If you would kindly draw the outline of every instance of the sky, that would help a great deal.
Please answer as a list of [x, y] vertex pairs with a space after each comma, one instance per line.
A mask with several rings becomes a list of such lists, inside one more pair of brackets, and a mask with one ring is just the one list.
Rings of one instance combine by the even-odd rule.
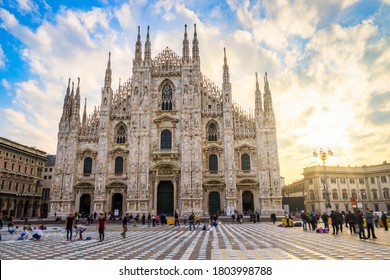
[[390, 0], [227, 0], [223, 1], [193, 0], [186, 1], [162, 0], [151, 1], [139, 0], [52, 1], [48, 0], [0, 0], [0, 136], [30, 146], [34, 146], [52, 155], [56, 152], [58, 127], [69, 77], [75, 81], [80, 77], [81, 99], [87, 98], [87, 110], [90, 114], [99, 103], [109, 51], [111, 55], [114, 91], [119, 83], [130, 78], [138, 25], [141, 26], [141, 40], [145, 41], [147, 26], [150, 26], [153, 59], [167, 46], [181, 56], [184, 25], [187, 24], [190, 43], [193, 35], [193, 24], [197, 25], [201, 62], [201, 71], [221, 88], [222, 82], [223, 48], [226, 47], [234, 101], [247, 110], [254, 110], [255, 72], [262, 77], [267, 71], [275, 110], [281, 176], [289, 183], [302, 178], [303, 167], [320, 164], [319, 159], [313, 157], [313, 150], [330, 148], [334, 154], [326, 160], [326, 165], [355, 166], [379, 164], [390, 158]]

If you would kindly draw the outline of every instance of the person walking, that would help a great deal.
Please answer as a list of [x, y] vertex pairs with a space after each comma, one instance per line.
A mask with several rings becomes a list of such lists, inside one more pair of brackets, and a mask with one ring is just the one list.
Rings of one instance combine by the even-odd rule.
[[98, 220], [97, 229], [99, 233], [99, 242], [100, 242], [104, 241], [104, 231], [106, 228], [106, 218], [105, 214], [101, 213], [100, 214]]
[[276, 221], [276, 214], [275, 213], [271, 213], [270, 217], [271, 221], [271, 223], [272, 221], [274, 225]]
[[342, 213], [339, 212], [339, 210], [336, 211], [337, 217], [337, 221], [339, 228], [340, 232], [343, 232], [343, 223], [344, 219]]
[[121, 234], [122, 237], [125, 238], [126, 233], [128, 230], [129, 215], [127, 212], [122, 221], [122, 228], [123, 230]]
[[195, 219], [193, 212], [189, 217], [189, 230], [191, 231], [193, 227], [195, 229], [194, 223], [194, 219]]
[[308, 222], [307, 219], [306, 215], [303, 209], [301, 212], [302, 226], [304, 231], [307, 231], [308, 230], [307, 225]]
[[174, 225], [176, 228], [176, 226], [180, 227], [179, 218], [179, 216], [176, 210], [175, 211], [174, 217], [175, 219]]
[[381, 218], [385, 231], [388, 231], [387, 216], [385, 212], [383, 210], [382, 213]]
[[146, 221], [146, 217], [144, 212], [141, 218], [142, 222], [142, 225], [145, 225]]
[[65, 221], [65, 227], [67, 235], [67, 241], [72, 241], [72, 230], [75, 223], [75, 221], [74, 217], [72, 213], [71, 212]]
[[366, 235], [365, 237], [364, 227], [364, 223], [363, 212], [362, 210], [360, 211], [359, 212], [357, 216], [357, 223], [359, 227], [359, 238], [362, 239], [367, 239]]
[[350, 230], [350, 233], [356, 234], [356, 230], [355, 226], [356, 222], [356, 218], [354, 214], [353, 214], [350, 210], [346, 216], [346, 219], [348, 222]]
[[365, 216], [366, 218], [367, 237], [369, 240], [372, 232], [372, 237], [373, 239], [377, 239], [376, 235], [375, 237], [374, 226], [374, 217], [373, 212], [368, 209], [370, 208], [366, 208]]

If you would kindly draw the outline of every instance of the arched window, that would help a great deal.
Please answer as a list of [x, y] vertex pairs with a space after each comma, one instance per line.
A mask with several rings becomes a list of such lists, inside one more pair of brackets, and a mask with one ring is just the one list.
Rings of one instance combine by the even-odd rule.
[[348, 194], [346, 189], [343, 189], [342, 192], [342, 196], [343, 200], [347, 200], [348, 198]]
[[360, 191], [361, 199], [367, 199], [367, 193], [365, 189], [361, 189]]
[[162, 110], [172, 110], [172, 88], [169, 84], [165, 84], [163, 87], [162, 92]]
[[218, 171], [218, 159], [217, 155], [213, 154], [209, 156], [209, 169], [210, 173], [217, 173]]
[[244, 170], [249, 170], [251, 169], [250, 164], [250, 157], [249, 155], [245, 153], [246, 154], [242, 154], [241, 159], [241, 169]]
[[309, 192], [309, 196], [311, 201], [315, 200], [315, 195], [314, 190], [310, 190]]
[[84, 175], [88, 175], [92, 173], [92, 159], [89, 157], [88, 157], [84, 159], [84, 167], [83, 171]]
[[120, 124], [117, 128], [116, 133], [116, 143], [118, 144], [122, 144], [126, 143], [126, 126], [124, 124]]
[[215, 123], [210, 123], [207, 130], [207, 137], [208, 141], [217, 141], [218, 139], [218, 131]]
[[336, 189], [333, 189], [332, 192], [332, 196], [333, 200], [338, 200], [338, 193]]
[[357, 192], [354, 188], [352, 191], [351, 189], [351, 197], [357, 199]]
[[123, 158], [121, 157], [117, 157], [115, 160], [115, 174], [122, 174], [123, 172]]
[[390, 198], [389, 193], [389, 189], [388, 188], [384, 188], [383, 191], [383, 198], [385, 199], [389, 199]]
[[161, 149], [172, 149], [172, 134], [170, 130], [166, 129], [161, 132], [161, 146], [160, 144]]

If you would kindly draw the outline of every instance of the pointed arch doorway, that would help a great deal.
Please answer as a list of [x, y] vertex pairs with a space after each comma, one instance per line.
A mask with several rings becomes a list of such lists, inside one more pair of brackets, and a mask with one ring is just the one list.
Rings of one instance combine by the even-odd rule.
[[158, 186], [157, 193], [157, 214], [165, 213], [167, 216], [173, 216], [174, 214], [174, 189], [173, 185], [171, 181], [161, 181]]

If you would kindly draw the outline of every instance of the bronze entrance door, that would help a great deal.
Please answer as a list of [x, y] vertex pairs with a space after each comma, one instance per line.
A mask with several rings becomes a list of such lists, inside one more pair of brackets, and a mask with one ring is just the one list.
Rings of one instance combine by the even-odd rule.
[[123, 215], [122, 214], [123, 200], [123, 195], [120, 193], [115, 193], [112, 197], [112, 214], [116, 217]]
[[244, 191], [242, 194], [242, 206], [243, 212], [244, 214], [248, 214], [250, 211], [254, 211], [254, 204], [253, 195], [251, 191]]
[[83, 194], [82, 196], [81, 194], [80, 200], [79, 213], [83, 213], [87, 215], [91, 214], [90, 213], [91, 203], [91, 196], [88, 194]]
[[171, 181], [161, 181], [158, 186], [157, 195], [157, 213], [155, 214], [165, 214], [168, 216], [173, 216], [174, 214], [174, 190], [173, 185]]
[[215, 192], [210, 192], [209, 197], [209, 215], [212, 216], [215, 214], [219, 215], [220, 213], [220, 195], [218, 192], [214, 191]]

